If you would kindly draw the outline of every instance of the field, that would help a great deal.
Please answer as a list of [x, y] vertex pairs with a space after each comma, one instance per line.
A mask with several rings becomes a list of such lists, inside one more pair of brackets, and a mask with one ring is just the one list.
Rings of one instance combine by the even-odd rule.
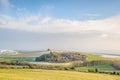
[[77, 67], [76, 70], [81, 71], [88, 71], [88, 69], [96, 69], [96, 68], [101, 71], [105, 71], [103, 70], [108, 71], [115, 71], [117, 70], [110, 65], [108, 64], [104, 65], [93, 66], [81, 67]]
[[117, 59], [106, 58], [101, 56], [88, 53], [84, 54], [87, 56], [87, 61], [98, 60], [115, 60]]
[[42, 70], [38, 69], [40, 70], [36, 69], [24, 69], [26, 70], [22, 69], [1, 69], [0, 72], [0, 80], [120, 80], [120, 76], [116, 76], [104, 74], [88, 73], [77, 72], [71, 71], [67, 71], [51, 70]]
[[0, 61], [2, 62], [3, 61], [14, 61], [12, 62], [16, 61], [20, 61], [21, 63], [21, 61], [34, 62], [35, 61], [35, 57], [0, 57]]

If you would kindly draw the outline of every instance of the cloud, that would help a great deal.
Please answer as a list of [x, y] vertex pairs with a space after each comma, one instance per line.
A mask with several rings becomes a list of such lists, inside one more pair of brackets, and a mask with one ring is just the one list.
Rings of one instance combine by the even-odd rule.
[[[24, 46], [23, 49], [27, 48], [26, 47], [31, 49], [31, 46], [32, 45], [37, 46], [38, 50], [41, 46], [41, 48], [45, 47], [46, 48], [50, 47], [52, 48], [56, 48], [61, 49], [59, 48], [65, 49], [69, 49], [94, 50], [105, 50], [119, 49], [120, 47], [120, 15], [115, 16], [103, 19], [97, 20], [80, 21], [80, 20], [61, 19], [56, 18], [47, 16], [45, 17], [44, 17], [40, 15], [26, 15], [22, 16], [22, 15], [17, 17], [15, 16], [10, 16], [2, 14], [0, 14], [0, 27], [1, 43], [4, 47], [6, 44], [7, 43], [9, 43], [10, 47], [12, 45], [16, 46], [16, 43], [20, 45], [21, 46], [15, 48], [19, 48], [22, 46], [21, 43], [24, 43]], [[9, 29], [15, 30], [17, 31], [16, 32], [13, 31], [9, 32]], [[7, 42], [3, 44], [4, 41], [6, 41]], [[36, 47], [32, 47], [34, 49], [36, 49]], [[16, 30], [21, 30], [20, 32]], [[24, 31], [22, 33], [21, 35], [21, 32], [22, 31]], [[4, 29], [1, 29], [2, 28]], [[36, 34], [37, 33], [39, 34]]]
[[8, 9], [12, 6], [9, 1], [10, 0], [0, 0], [0, 4], [4, 7], [2, 8]]
[[114, 16], [109, 18], [98, 20], [91, 20], [85, 21], [75, 20], [63, 19], [59, 19], [47, 16], [48, 17], [43, 17], [39, 15], [30, 15], [17, 17], [17, 18], [13, 16], [11, 16], [0, 14], [0, 27], [3, 28], [19, 30], [21, 30], [35, 32], [40, 32], [55, 33], [72, 32], [90, 31], [100, 31], [114, 33], [120, 33], [119, 30], [120, 32], [120, 15]]
[[108, 37], [108, 34], [101, 34], [101, 37], [104, 38]]

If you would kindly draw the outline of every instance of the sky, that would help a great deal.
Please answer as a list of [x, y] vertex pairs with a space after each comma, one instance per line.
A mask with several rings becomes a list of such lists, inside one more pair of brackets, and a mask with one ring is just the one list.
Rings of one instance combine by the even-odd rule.
[[4, 49], [23, 50], [34, 50], [49, 49], [47, 48], [54, 49], [72, 50], [89, 51], [102, 51], [106, 50], [111, 51], [120, 51], [120, 0], [0, 0], [0, 50]]

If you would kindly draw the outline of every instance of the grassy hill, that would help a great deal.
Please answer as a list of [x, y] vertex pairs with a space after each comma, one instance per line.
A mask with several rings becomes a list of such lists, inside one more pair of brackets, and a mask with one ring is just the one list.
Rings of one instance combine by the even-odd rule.
[[4, 69], [0, 70], [0, 80], [120, 80], [120, 76], [116, 76], [104, 74], [87, 73], [78, 72], [68, 71], [51, 70], [45, 70], [31, 69], [33, 70], [28, 69], [22, 70], [9, 69], [7, 70]]
[[112, 58], [106, 58], [99, 55], [97, 55], [89, 53], [83, 53], [87, 56], [86, 61], [99, 60], [112, 60], [114, 58], [110, 59]]

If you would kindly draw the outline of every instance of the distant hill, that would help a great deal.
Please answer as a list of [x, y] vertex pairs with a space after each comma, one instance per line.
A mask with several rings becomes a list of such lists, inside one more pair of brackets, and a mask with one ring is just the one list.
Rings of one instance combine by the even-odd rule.
[[12, 50], [0, 50], [0, 55], [15, 55], [20, 54], [16, 51]]
[[0, 50], [0, 57], [37, 57], [43, 54], [49, 54], [49, 51], [44, 51], [46, 50], [40, 51], [25, 51], [11, 50]]
[[47, 50], [51, 52], [48, 54], [44, 54], [38, 57], [36, 57], [36, 61], [37, 61], [40, 62], [38, 61], [47, 62], [64, 62], [77, 61], [85, 61], [86, 60], [86, 56], [78, 52], [74, 52], [64, 51], [50, 50]]

